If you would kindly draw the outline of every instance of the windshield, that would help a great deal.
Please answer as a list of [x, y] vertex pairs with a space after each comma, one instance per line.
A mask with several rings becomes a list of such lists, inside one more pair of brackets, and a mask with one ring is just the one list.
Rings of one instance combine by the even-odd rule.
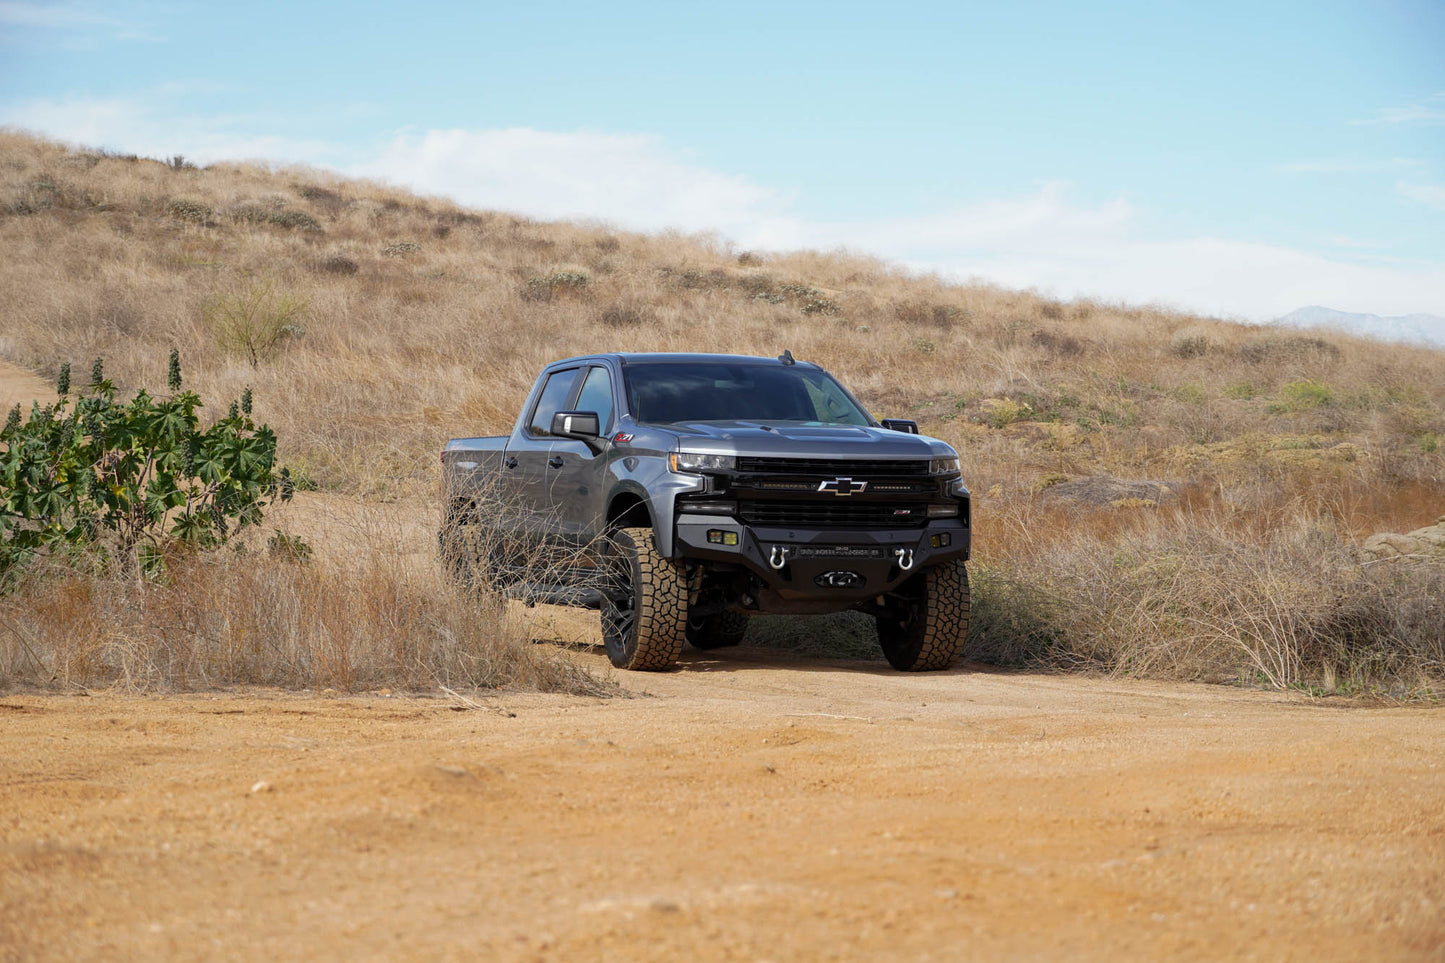
[[756, 364], [703, 362], [643, 364], [623, 368], [633, 417], [640, 423], [670, 423], [700, 421], [779, 421], [860, 426], [873, 424], [869, 416], [831, 376], [821, 370]]

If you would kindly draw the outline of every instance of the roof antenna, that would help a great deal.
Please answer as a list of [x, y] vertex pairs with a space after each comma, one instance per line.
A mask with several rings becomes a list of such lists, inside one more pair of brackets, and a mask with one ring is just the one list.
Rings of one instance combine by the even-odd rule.
[[786, 366], [793, 366], [796, 362], [789, 349], [785, 349], [784, 353], [777, 358]]

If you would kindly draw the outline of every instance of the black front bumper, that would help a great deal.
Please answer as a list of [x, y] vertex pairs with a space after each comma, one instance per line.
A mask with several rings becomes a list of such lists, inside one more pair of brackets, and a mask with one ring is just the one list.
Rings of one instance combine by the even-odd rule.
[[[743, 568], [757, 578], [766, 590], [784, 602], [836, 603], [840, 609], [892, 590], [923, 569], [954, 558], [968, 559], [971, 527], [961, 518], [934, 519], [922, 527], [899, 529], [860, 529], [754, 526], [730, 516], [683, 513], [676, 516], [675, 557], [698, 562], [729, 564]], [[724, 543], [735, 535], [737, 544]]]

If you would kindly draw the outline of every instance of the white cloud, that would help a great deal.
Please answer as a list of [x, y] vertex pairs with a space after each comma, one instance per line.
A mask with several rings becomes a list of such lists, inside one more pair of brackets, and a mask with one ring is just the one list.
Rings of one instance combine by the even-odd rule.
[[1396, 185], [1400, 194], [1408, 199], [1445, 211], [1445, 186], [1433, 184], [1416, 184], [1401, 182]]
[[752, 244], [790, 245], [797, 233], [797, 223], [786, 215], [787, 200], [777, 192], [753, 184], [742, 177], [711, 170], [670, 149], [655, 137], [588, 132], [562, 133], [516, 128], [500, 130], [432, 130], [418, 136], [405, 133], [391, 142], [376, 159], [352, 166], [348, 172], [395, 183], [424, 193], [443, 194], [470, 205], [522, 212], [538, 217], [598, 219], [644, 230], [675, 228], [691, 231], [717, 231]]
[[85, 48], [95, 46], [96, 34], [109, 35], [110, 39], [129, 42], [159, 43], [164, 40], [149, 31], [93, 10], [87, 6], [69, 3], [53, 4], [0, 0], [0, 24], [16, 27], [61, 32], [68, 35], [60, 46]]
[[1436, 123], [1445, 121], [1445, 92], [1439, 92], [1428, 98], [1426, 103], [1415, 104], [1402, 107], [1389, 107], [1380, 109], [1374, 117], [1349, 121], [1350, 125], [1372, 125], [1379, 124], [1392, 125], [1418, 123]]
[[113, 25], [114, 21], [76, 6], [64, 4], [60, 5], [18, 2], [0, 2], [0, 22], [22, 26], [60, 29], [101, 24]]
[[1136, 213], [1122, 197], [1093, 208], [1074, 205], [1068, 199], [1069, 184], [1059, 181], [1044, 182], [1035, 194], [1013, 199], [991, 201], [938, 214], [882, 221], [850, 228], [835, 228], [852, 234], [865, 233], [872, 243], [894, 250], [906, 250], [916, 253], [941, 248], [956, 250], [1035, 242], [1043, 237], [1056, 247], [1119, 235]]
[[1149, 240], [1127, 235], [1101, 236], [1092, 244], [1051, 245], [1041, 236], [1033, 246], [1017, 242], [981, 256], [932, 262], [929, 266], [960, 276], [977, 276], [1012, 286], [1031, 287], [1061, 297], [1087, 296], [1167, 305], [1220, 316], [1268, 320], [1306, 304], [1326, 304], [1343, 310], [1387, 314], [1445, 309], [1445, 266], [1417, 268], [1353, 263], [1268, 244], [1220, 238]]

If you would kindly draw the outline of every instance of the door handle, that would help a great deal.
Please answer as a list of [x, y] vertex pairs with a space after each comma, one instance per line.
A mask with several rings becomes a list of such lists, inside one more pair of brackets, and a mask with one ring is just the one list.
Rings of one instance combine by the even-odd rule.
[[504, 466], [509, 469], [513, 469], [517, 467], [519, 461], [514, 457], [506, 457], [503, 462]]
[[551, 456], [548, 461], [548, 465], [553, 468], [561, 468], [563, 465], [563, 459], [559, 456]]

